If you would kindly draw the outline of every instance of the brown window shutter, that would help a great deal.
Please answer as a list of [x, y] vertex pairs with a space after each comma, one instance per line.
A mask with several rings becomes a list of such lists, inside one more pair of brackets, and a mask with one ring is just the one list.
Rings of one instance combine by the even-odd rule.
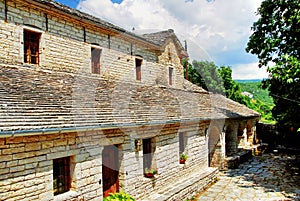
[[101, 49], [95, 48], [91, 48], [91, 67], [92, 73], [96, 74], [100, 74], [100, 63]]
[[136, 71], [136, 80], [141, 80], [141, 71], [142, 59], [135, 58], [137, 59], [135, 59]]

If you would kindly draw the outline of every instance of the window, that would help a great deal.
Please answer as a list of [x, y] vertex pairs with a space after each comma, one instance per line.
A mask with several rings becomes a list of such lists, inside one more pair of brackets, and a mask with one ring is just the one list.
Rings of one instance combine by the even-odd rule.
[[135, 59], [136, 71], [136, 80], [141, 80], [141, 71], [142, 59], [135, 58], [137, 59]]
[[168, 60], [171, 61], [172, 60], [170, 47], [168, 49]]
[[185, 153], [186, 152], [185, 148], [186, 149], [187, 140], [186, 135], [186, 133], [180, 132], [179, 135], [179, 154]]
[[152, 149], [151, 138], [147, 138], [149, 139], [143, 139], [143, 160], [144, 172], [147, 167], [147, 169], [154, 168], [153, 166], [152, 168], [152, 162], [153, 154]]
[[32, 31], [24, 29], [23, 42], [24, 40], [24, 62], [26, 63], [35, 64], [39, 64], [39, 46], [41, 35], [41, 33], [39, 33]]
[[173, 79], [172, 81], [173, 73], [173, 68], [169, 67], [169, 85], [172, 85]]
[[70, 174], [70, 157], [64, 157], [66, 158], [54, 159], [53, 162], [53, 183], [54, 195], [57, 195], [66, 192], [70, 190], [71, 183]]
[[96, 74], [100, 74], [100, 61], [101, 49], [92, 47], [91, 50], [91, 67], [92, 73]]

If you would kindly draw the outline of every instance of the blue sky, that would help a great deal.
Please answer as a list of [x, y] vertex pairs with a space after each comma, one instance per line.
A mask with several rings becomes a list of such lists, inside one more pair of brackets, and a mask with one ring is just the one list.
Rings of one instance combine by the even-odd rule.
[[[68, 6], [74, 8], [76, 8], [80, 1], [81, 0], [56, 0], [56, 1]], [[119, 4], [124, 0], [110, 0], [114, 3], [118, 3]]]
[[255, 13], [260, 5], [262, 0], [218, 0], [211, 1], [203, 0], [56, 0], [68, 6], [90, 14], [112, 23], [125, 29], [130, 30], [134, 27], [137, 34], [173, 29], [182, 43], [185, 39], [188, 43], [188, 52], [191, 60], [205, 60], [212, 61], [219, 66], [223, 65], [232, 67], [233, 75], [233, 79], [262, 79], [267, 77], [266, 69], [259, 69], [256, 56], [249, 54], [245, 52], [246, 45], [251, 34], [251, 27], [258, 18]]

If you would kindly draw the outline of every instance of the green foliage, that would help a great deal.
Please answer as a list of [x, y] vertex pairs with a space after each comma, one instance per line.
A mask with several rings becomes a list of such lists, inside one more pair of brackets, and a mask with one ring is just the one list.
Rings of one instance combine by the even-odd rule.
[[270, 76], [268, 79], [263, 82], [263, 88], [268, 88], [272, 97], [273, 97], [275, 106], [272, 110], [274, 118], [283, 126], [300, 128], [300, 53], [300, 5], [299, 0], [264, 0], [258, 10], [260, 17], [258, 21], [254, 23], [252, 28], [253, 32], [247, 45], [246, 51], [258, 56], [259, 62], [259, 66], [266, 66]]
[[269, 97], [269, 91], [265, 89], [262, 89], [262, 85], [261, 81], [257, 82], [238, 82], [240, 85], [243, 92], [248, 92], [252, 94], [253, 94], [255, 100], [258, 100], [262, 102], [271, 107], [275, 106], [274, 105], [273, 99], [270, 95]]
[[218, 72], [218, 68], [213, 62], [203, 61], [195, 61], [195, 59], [192, 63], [193, 67], [190, 72], [189, 76], [192, 78], [192, 82], [200, 86], [206, 90], [210, 92], [215, 93], [223, 94], [225, 93], [225, 89], [222, 83], [222, 79], [219, 74]]
[[104, 201], [135, 201], [135, 198], [128, 194], [124, 192], [117, 192], [119, 193], [115, 193], [111, 194], [107, 197], [102, 200]]
[[185, 160], [185, 162], [188, 158], [188, 155], [184, 153], [180, 154], [180, 160]]
[[224, 87], [226, 92], [226, 96], [230, 99], [240, 103], [246, 105], [246, 102], [242, 93], [240, 85], [232, 79], [232, 71], [230, 66], [221, 66], [218, 70], [218, 72], [220, 76], [222, 79]]
[[262, 119], [261, 120], [262, 122], [271, 123], [275, 123], [271, 111], [274, 106], [273, 99], [269, 95], [269, 94], [268, 90], [264, 89], [261, 88], [262, 82], [258, 81], [260, 82], [238, 82], [241, 86], [242, 91], [247, 92], [253, 94], [253, 100], [252, 100], [248, 97], [244, 97], [248, 100], [246, 106], [258, 112], [262, 115]]
[[157, 174], [158, 172], [159, 171], [155, 168], [145, 168], [145, 173], [148, 174], [146, 173]]
[[[269, 123], [274, 123], [271, 111], [274, 105], [271, 97], [269, 97], [267, 90], [260, 88], [261, 82], [253, 83], [241, 83], [235, 82], [232, 78], [232, 71], [230, 66], [225, 66], [217, 67], [214, 63], [210, 62], [205, 62], [193, 61], [193, 65], [189, 64], [189, 80], [193, 83], [211, 92], [224, 94], [230, 99], [240, 103], [258, 112], [262, 115], [262, 121]], [[242, 91], [246, 91], [254, 94], [254, 100], [242, 95]], [[246, 88], [242, 90], [240, 83]]]

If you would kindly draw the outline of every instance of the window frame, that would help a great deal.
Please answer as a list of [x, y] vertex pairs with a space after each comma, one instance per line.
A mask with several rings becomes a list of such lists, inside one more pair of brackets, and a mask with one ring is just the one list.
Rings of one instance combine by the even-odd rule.
[[155, 152], [156, 148], [156, 141], [155, 137], [149, 137], [151, 138], [146, 138], [142, 139], [143, 153], [143, 173], [145, 176], [146, 170], [146, 169], [151, 170], [156, 170], [156, 173], [153, 174], [157, 174], [157, 168]]
[[[41, 44], [42, 36], [43, 32], [35, 28], [28, 27], [24, 27], [23, 30], [23, 49], [22, 54], [23, 62], [27, 64], [29, 64], [40, 65], [41, 57]], [[33, 48], [29, 47], [33, 44]], [[34, 59], [32, 58], [35, 57]]]
[[179, 132], [179, 155], [183, 153], [186, 154], [187, 154], [187, 133], [185, 132]]
[[[94, 74], [100, 74], [101, 72], [101, 58], [102, 50], [100, 46], [92, 45], [91, 48], [91, 60], [90, 58], [91, 66], [91, 73]], [[95, 53], [95, 49], [97, 53], [98, 51], [98, 54], [93, 54], [94, 51]], [[96, 62], [92, 61], [94, 60], [98, 60]], [[95, 63], [97, 64], [95, 68]]]
[[142, 75], [142, 70], [141, 66], [142, 68], [143, 59], [140, 57], [136, 57], [135, 60], [135, 65], [136, 79], [137, 81], [141, 81]]
[[[53, 159], [53, 192], [54, 196], [62, 194], [66, 192], [70, 191], [71, 187], [71, 181], [72, 183], [71, 176], [71, 157], [65, 157], [61, 158]], [[59, 181], [57, 180], [62, 180], [60, 181], [64, 183], [61, 187], [59, 184]]]
[[143, 166], [144, 172], [147, 167], [149, 169], [152, 168], [152, 161], [153, 157], [152, 148], [152, 142], [151, 138], [147, 138], [142, 140], [143, 142], [142, 141], [143, 147]]

